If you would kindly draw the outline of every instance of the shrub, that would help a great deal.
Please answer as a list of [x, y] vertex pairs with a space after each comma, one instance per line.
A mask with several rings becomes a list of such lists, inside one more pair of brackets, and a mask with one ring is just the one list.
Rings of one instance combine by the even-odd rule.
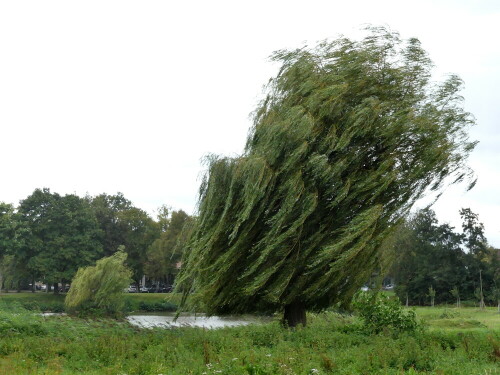
[[385, 330], [389, 330], [396, 333], [403, 332], [415, 332], [420, 326], [416, 319], [416, 315], [414, 311], [404, 309], [396, 298], [392, 298], [382, 294], [361, 292], [355, 298], [353, 305], [363, 322], [363, 329], [369, 333], [378, 333]]
[[65, 299], [65, 304], [69, 312], [74, 312], [85, 315], [102, 315], [115, 316], [121, 314], [124, 303], [123, 290], [129, 285], [132, 273], [124, 264], [127, 254], [121, 250], [109, 257], [103, 258], [97, 262], [95, 266], [91, 266], [84, 268], [80, 268], [72, 281], [70, 290]]

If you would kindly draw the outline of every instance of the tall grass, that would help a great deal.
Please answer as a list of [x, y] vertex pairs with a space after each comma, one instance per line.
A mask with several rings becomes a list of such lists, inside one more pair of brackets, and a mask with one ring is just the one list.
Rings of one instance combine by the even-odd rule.
[[364, 334], [360, 327], [357, 318], [333, 313], [310, 314], [308, 327], [291, 330], [282, 328], [277, 321], [266, 324], [210, 330], [195, 328], [163, 329], [137, 329], [124, 322], [108, 320], [88, 320], [71, 318], [66, 316], [43, 317], [12, 304], [8, 306], [0, 303], [0, 375], [33, 374], [93, 375], [102, 374], [117, 375], [200, 374], [346, 374], [455, 374], [460, 375], [483, 374], [500, 374], [500, 331], [493, 329], [472, 330], [434, 329], [412, 334], [402, 334], [395, 338], [383, 332], [375, 335]]

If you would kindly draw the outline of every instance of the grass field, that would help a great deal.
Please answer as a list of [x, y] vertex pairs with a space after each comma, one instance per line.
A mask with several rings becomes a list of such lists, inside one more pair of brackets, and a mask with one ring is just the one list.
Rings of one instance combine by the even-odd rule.
[[415, 308], [418, 317], [424, 320], [428, 325], [431, 330], [436, 329], [445, 329], [451, 331], [489, 330], [500, 331], [500, 315], [496, 307], [487, 307], [484, 311], [477, 308], [454, 308], [437, 306], [435, 307], [419, 307]]
[[[4, 293], [0, 294], [0, 301], [9, 304], [16, 303], [29, 310], [36, 310], [56, 312], [64, 312], [64, 302], [65, 294], [54, 295], [53, 293], [48, 293], [38, 292], [36, 293], [26, 292], [20, 293]], [[180, 295], [163, 293], [124, 293], [125, 299], [125, 312], [142, 311], [152, 312], [157, 311], [175, 311], [180, 300]]]
[[[63, 297], [43, 294], [20, 293], [0, 296], [0, 375], [30, 374], [35, 375], [88, 375], [107, 374], [111, 375], [236, 374], [262, 375], [273, 374], [395, 374], [413, 374], [500, 375], [500, 316], [493, 308], [482, 311], [472, 308], [457, 309], [441, 307], [415, 309], [418, 315], [425, 323], [426, 327], [421, 333], [395, 335], [389, 332], [373, 335], [364, 334], [356, 317], [336, 314], [332, 312], [308, 315], [308, 327], [291, 330], [281, 327], [277, 320], [267, 324], [211, 330], [197, 328], [161, 329], [137, 329], [124, 322], [103, 319], [87, 320], [65, 316], [45, 317], [24, 309], [14, 302], [61, 303]], [[130, 303], [164, 303], [165, 294], [131, 294], [126, 296]]]

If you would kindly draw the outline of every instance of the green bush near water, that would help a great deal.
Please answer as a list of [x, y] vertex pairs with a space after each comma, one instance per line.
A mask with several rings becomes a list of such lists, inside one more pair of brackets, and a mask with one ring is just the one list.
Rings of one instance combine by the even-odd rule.
[[131, 283], [132, 271], [124, 265], [128, 254], [121, 250], [108, 257], [104, 257], [96, 262], [95, 266], [89, 266], [84, 268], [80, 268], [73, 279], [71, 287], [65, 299], [65, 306], [67, 311], [71, 313], [83, 316], [109, 316], [113, 317], [120, 316], [123, 312], [124, 303], [123, 290]]

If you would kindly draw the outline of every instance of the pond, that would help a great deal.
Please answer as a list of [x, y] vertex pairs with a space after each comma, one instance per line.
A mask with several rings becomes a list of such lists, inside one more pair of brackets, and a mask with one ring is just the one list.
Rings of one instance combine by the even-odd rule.
[[127, 318], [130, 324], [143, 328], [164, 327], [162, 328], [185, 327], [200, 327], [212, 329], [227, 327], [242, 326], [252, 324], [262, 324], [271, 321], [271, 318], [263, 318], [251, 316], [227, 316], [221, 317], [215, 316], [207, 317], [202, 314], [192, 315], [182, 315], [174, 322], [175, 313], [166, 313], [168, 314], [154, 315], [145, 314], [129, 315]]

